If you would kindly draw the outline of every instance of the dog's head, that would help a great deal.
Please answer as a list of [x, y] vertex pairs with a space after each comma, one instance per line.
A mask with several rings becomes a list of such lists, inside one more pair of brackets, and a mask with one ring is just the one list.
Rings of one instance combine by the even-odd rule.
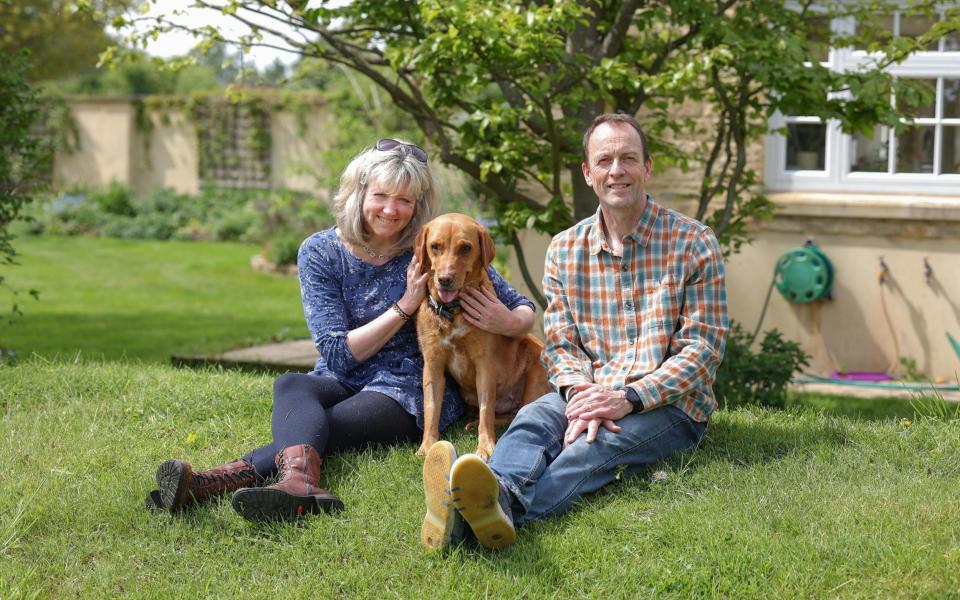
[[425, 272], [430, 272], [429, 291], [435, 299], [444, 304], [456, 301], [463, 286], [478, 286], [485, 281], [486, 270], [494, 256], [494, 242], [487, 229], [468, 215], [452, 213], [439, 216], [427, 223], [419, 233], [414, 245], [415, 255]]

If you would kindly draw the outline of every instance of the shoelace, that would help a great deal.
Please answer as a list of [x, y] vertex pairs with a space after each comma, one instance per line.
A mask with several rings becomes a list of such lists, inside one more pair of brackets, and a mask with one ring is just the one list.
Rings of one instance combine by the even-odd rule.
[[235, 483], [240, 483], [253, 475], [252, 469], [246, 469], [240, 472], [232, 472], [224, 473], [218, 476], [214, 476], [201, 473], [193, 473], [193, 478], [198, 481], [201, 487], [208, 487], [217, 485], [218, 480], [226, 479]]

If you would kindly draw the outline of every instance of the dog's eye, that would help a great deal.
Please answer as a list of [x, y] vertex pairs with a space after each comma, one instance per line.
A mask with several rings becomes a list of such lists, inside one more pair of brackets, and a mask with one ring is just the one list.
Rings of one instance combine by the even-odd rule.
[[459, 253], [462, 255], [466, 255], [470, 253], [473, 247], [469, 244], [462, 244], [459, 249]]
[[435, 243], [431, 244], [430, 248], [432, 252], [436, 253], [440, 251], [440, 244], [438, 243]]

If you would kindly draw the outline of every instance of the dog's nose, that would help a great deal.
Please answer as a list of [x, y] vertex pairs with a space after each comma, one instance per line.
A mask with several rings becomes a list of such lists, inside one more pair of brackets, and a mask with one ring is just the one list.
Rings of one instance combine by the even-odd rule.
[[443, 275], [438, 276], [438, 283], [443, 287], [452, 287], [454, 282], [454, 276], [446, 274], [441, 274]]

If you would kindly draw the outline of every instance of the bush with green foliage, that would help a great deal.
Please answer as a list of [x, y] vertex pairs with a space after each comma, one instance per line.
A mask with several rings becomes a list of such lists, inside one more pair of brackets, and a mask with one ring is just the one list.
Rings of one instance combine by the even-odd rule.
[[787, 386], [795, 372], [809, 364], [807, 355], [796, 342], [785, 340], [777, 329], [765, 331], [758, 352], [751, 350], [755, 337], [743, 329], [739, 323], [731, 322], [724, 359], [719, 368], [713, 388], [721, 408], [731, 408], [747, 405], [757, 405], [783, 409], [787, 398]]
[[282, 234], [275, 237], [268, 242], [265, 257], [271, 262], [277, 265], [291, 265], [296, 264], [299, 247], [302, 238], [296, 238], [286, 234]]
[[133, 205], [133, 196], [129, 188], [113, 181], [107, 188], [99, 193], [91, 195], [91, 199], [99, 209], [108, 214], [113, 215], [132, 217], [136, 215], [136, 210]]
[[[12, 244], [14, 235], [10, 228], [15, 222], [22, 219], [25, 207], [32, 201], [35, 193], [44, 187], [50, 172], [51, 148], [45, 140], [35, 134], [34, 127], [41, 115], [41, 106], [36, 89], [27, 82], [28, 52], [21, 52], [10, 55], [0, 54], [0, 268], [16, 264], [17, 253]], [[0, 274], [0, 285], [16, 297], [20, 293], [6, 284], [4, 276]], [[20, 312], [15, 300], [11, 308], [14, 315]], [[38, 292], [30, 290], [30, 294], [36, 297]]]
[[[334, 221], [331, 211], [323, 203], [308, 195], [288, 190], [248, 191], [207, 188], [196, 196], [180, 194], [170, 189], [155, 189], [138, 199], [128, 187], [115, 183], [101, 190], [75, 190], [47, 198], [33, 207], [32, 220], [27, 229], [33, 234], [87, 235], [129, 239], [216, 241], [234, 241], [266, 244], [268, 252], [284, 259], [278, 264], [290, 264], [296, 262], [296, 247], [291, 258], [288, 251], [279, 252], [271, 248], [289, 246], [285, 239], [301, 240], [309, 234], [332, 225]], [[284, 238], [274, 245], [269, 241]]]

